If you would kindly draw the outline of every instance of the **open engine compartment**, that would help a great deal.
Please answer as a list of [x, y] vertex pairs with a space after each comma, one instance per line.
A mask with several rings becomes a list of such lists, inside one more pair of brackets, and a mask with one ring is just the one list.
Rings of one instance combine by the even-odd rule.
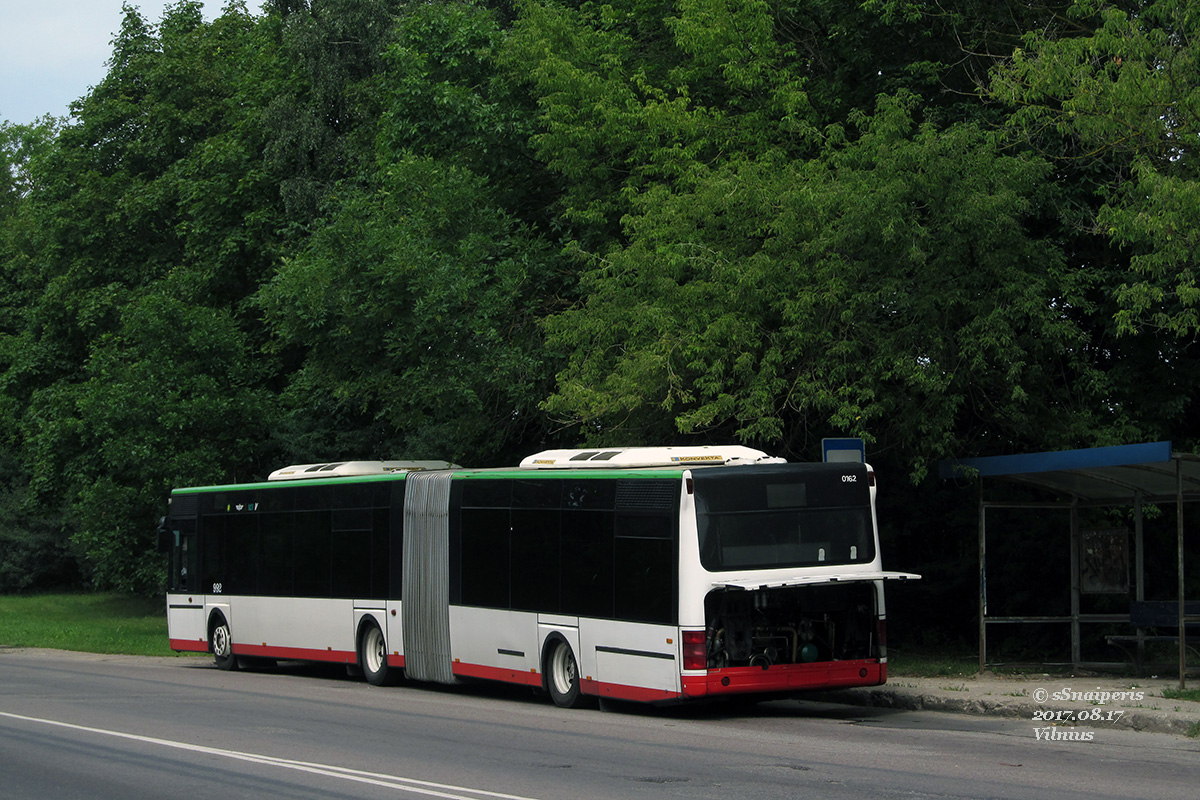
[[876, 603], [874, 582], [860, 581], [806, 586], [746, 590], [726, 587], [711, 591], [705, 599], [707, 665], [709, 669], [751, 666], [765, 668], [778, 664], [799, 664], [880, 657], [876, 632]]

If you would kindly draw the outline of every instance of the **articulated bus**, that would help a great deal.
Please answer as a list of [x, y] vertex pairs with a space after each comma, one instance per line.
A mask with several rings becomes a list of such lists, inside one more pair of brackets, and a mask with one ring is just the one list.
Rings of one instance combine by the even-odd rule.
[[808, 689], [876, 685], [886, 682], [884, 582], [921, 576], [882, 570], [876, 522], [874, 472], [861, 463], [790, 463], [741, 446], [558, 450], [532, 455], [515, 468], [468, 469], [441, 462], [349, 462], [284, 468], [259, 483], [175, 489], [160, 534], [161, 548], [169, 553], [168, 620], [171, 649], [212, 653], [219, 668], [236, 669], [240, 661], [264, 659], [345, 663], [379, 686], [401, 678], [445, 683], [484, 678], [541, 688], [561, 707], [575, 707], [595, 697], [660, 703], [738, 695], [788, 694]]

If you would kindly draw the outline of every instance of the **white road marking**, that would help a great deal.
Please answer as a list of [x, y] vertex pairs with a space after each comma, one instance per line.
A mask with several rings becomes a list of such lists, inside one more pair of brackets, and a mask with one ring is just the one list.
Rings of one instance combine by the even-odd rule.
[[536, 800], [527, 797], [357, 770], [341, 767], [242, 752], [84, 726], [4, 712], [0, 712], [1, 717], [160, 746], [247, 762], [272, 766], [417, 794], [454, 800], [477, 800], [481, 798], [495, 798], [499, 800]]

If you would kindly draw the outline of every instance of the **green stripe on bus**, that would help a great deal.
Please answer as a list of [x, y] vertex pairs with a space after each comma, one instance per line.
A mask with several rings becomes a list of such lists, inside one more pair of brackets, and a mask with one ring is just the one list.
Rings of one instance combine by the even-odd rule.
[[[681, 478], [684, 470], [675, 468], [599, 469], [538, 469], [501, 468], [493, 470], [453, 471], [454, 478], [469, 480], [547, 478], [555, 479], [646, 479]], [[282, 488], [288, 486], [306, 486], [339, 485], [403, 480], [408, 472], [390, 474], [266, 481], [250, 483], [177, 488], [172, 490], [172, 494], [193, 494], [220, 491], [246, 491]]]

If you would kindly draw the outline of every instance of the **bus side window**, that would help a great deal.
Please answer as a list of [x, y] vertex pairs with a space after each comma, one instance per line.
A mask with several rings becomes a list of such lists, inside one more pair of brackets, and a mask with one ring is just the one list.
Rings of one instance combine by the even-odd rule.
[[463, 509], [461, 516], [462, 521], [461, 546], [462, 603], [466, 605], [506, 609], [510, 607], [510, 555], [511, 535], [508, 509]]
[[617, 512], [614, 548], [615, 574], [615, 597], [614, 616], [619, 619], [633, 621], [667, 623], [674, 622], [675, 608], [676, 541], [674, 536], [675, 518], [672, 514]]
[[510, 586], [511, 608], [521, 610], [534, 610], [546, 613], [558, 613], [561, 608], [560, 528], [562, 512], [556, 509], [516, 509], [511, 514]]
[[613, 567], [614, 563], [614, 512], [606, 510], [564, 511], [561, 520], [561, 612], [567, 614], [581, 616], [612, 617], [614, 603]]

